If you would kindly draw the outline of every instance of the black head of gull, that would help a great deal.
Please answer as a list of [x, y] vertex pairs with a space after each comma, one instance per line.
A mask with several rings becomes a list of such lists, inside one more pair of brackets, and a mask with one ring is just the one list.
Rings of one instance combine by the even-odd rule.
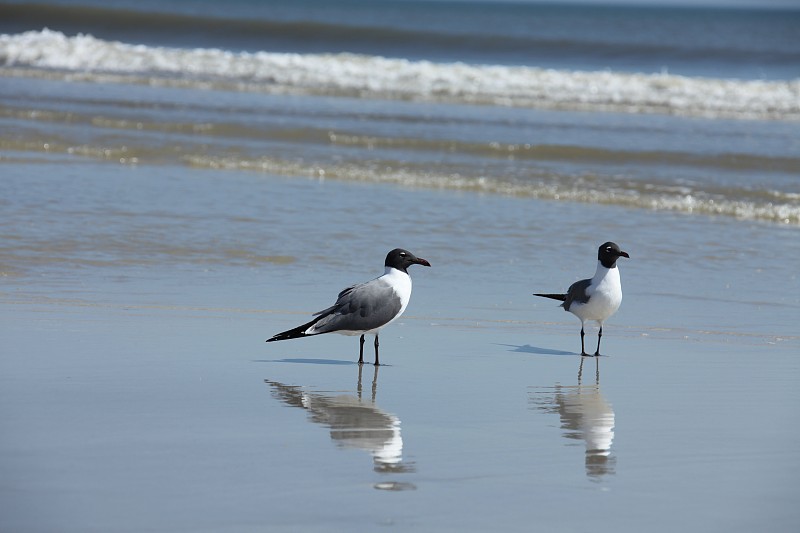
[[407, 268], [413, 264], [417, 264], [430, 267], [430, 264], [427, 260], [416, 257], [413, 253], [403, 249], [397, 248], [388, 253], [385, 260], [385, 266], [397, 269], [398, 270], [407, 273]]
[[621, 250], [619, 246], [615, 243], [610, 241], [601, 245], [598, 250], [598, 259], [605, 268], [613, 268], [616, 266], [616, 262], [619, 257], [629, 258], [629, 254]]

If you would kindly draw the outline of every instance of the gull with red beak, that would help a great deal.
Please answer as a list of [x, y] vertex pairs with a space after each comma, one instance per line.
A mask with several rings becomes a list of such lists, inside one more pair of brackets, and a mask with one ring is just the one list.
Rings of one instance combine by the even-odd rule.
[[390, 251], [386, 257], [384, 274], [368, 282], [351, 286], [340, 292], [334, 305], [315, 314], [316, 318], [305, 324], [275, 335], [266, 342], [270, 342], [330, 333], [337, 333], [347, 335], [360, 335], [360, 353], [358, 364], [363, 364], [363, 350], [366, 334], [374, 334], [375, 366], [379, 365], [379, 346], [378, 335], [380, 330], [401, 316], [409, 302], [412, 289], [412, 282], [407, 270], [410, 265], [417, 264], [430, 267], [430, 262], [400, 248]]
[[581, 338], [582, 356], [590, 355], [585, 352], [584, 341], [585, 334], [584, 325], [587, 320], [594, 320], [599, 324], [599, 330], [597, 348], [594, 356], [600, 356], [600, 342], [602, 335], [604, 321], [614, 314], [618, 309], [622, 300], [622, 291], [619, 270], [615, 264], [619, 257], [629, 258], [629, 254], [621, 250], [615, 242], [606, 242], [599, 247], [597, 269], [593, 278], [578, 281], [571, 285], [566, 294], [534, 294], [534, 295], [562, 301], [561, 306], [567, 311], [572, 313], [581, 320]]

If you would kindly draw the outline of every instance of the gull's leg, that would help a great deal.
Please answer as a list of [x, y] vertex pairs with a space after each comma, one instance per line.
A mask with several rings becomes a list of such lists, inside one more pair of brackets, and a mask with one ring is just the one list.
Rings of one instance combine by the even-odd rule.
[[590, 355], [585, 352], [585, 346], [584, 342], [585, 336], [584, 325], [582, 322], [581, 332], [580, 330], [581, 342], [581, 355], [584, 356]]
[[596, 356], [600, 356], [600, 343], [602, 336], [602, 325], [601, 323], [598, 335], [598, 342], [596, 351], [594, 355]]

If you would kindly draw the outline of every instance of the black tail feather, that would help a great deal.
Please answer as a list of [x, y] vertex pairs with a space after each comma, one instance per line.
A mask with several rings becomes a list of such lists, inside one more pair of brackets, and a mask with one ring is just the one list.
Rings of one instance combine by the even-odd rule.
[[308, 336], [313, 336], [304, 333], [307, 329], [316, 323], [319, 319], [319, 317], [307, 323], [286, 331], [277, 334], [270, 338], [265, 341], [270, 342], [276, 341], [293, 339]]
[[534, 293], [535, 296], [543, 297], [552, 299], [564, 302], [566, 299], [567, 295], [565, 294], [540, 294]]

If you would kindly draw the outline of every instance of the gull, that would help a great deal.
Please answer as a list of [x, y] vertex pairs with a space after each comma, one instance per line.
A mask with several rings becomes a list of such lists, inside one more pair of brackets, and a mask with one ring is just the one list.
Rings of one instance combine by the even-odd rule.
[[412, 289], [412, 282], [407, 270], [411, 265], [416, 264], [430, 267], [430, 263], [406, 250], [398, 248], [389, 252], [386, 257], [384, 274], [368, 282], [351, 286], [341, 291], [334, 305], [314, 314], [317, 317], [301, 326], [276, 334], [265, 342], [279, 341], [328, 333], [337, 333], [347, 335], [360, 335], [360, 352], [358, 364], [363, 365], [363, 350], [366, 334], [374, 335], [375, 366], [379, 366], [379, 331], [402, 315], [408, 305]]
[[622, 291], [619, 270], [616, 265], [617, 259], [621, 257], [629, 258], [629, 254], [621, 250], [615, 242], [606, 242], [598, 248], [598, 262], [596, 272], [592, 278], [578, 281], [571, 285], [566, 294], [535, 294], [533, 295], [562, 301], [561, 306], [567, 311], [572, 313], [581, 320], [581, 338], [582, 356], [588, 356], [585, 350], [584, 343], [585, 332], [584, 325], [587, 320], [592, 320], [598, 322], [599, 330], [597, 348], [594, 356], [600, 356], [600, 344], [603, 328], [603, 323], [618, 310], [622, 300]]

